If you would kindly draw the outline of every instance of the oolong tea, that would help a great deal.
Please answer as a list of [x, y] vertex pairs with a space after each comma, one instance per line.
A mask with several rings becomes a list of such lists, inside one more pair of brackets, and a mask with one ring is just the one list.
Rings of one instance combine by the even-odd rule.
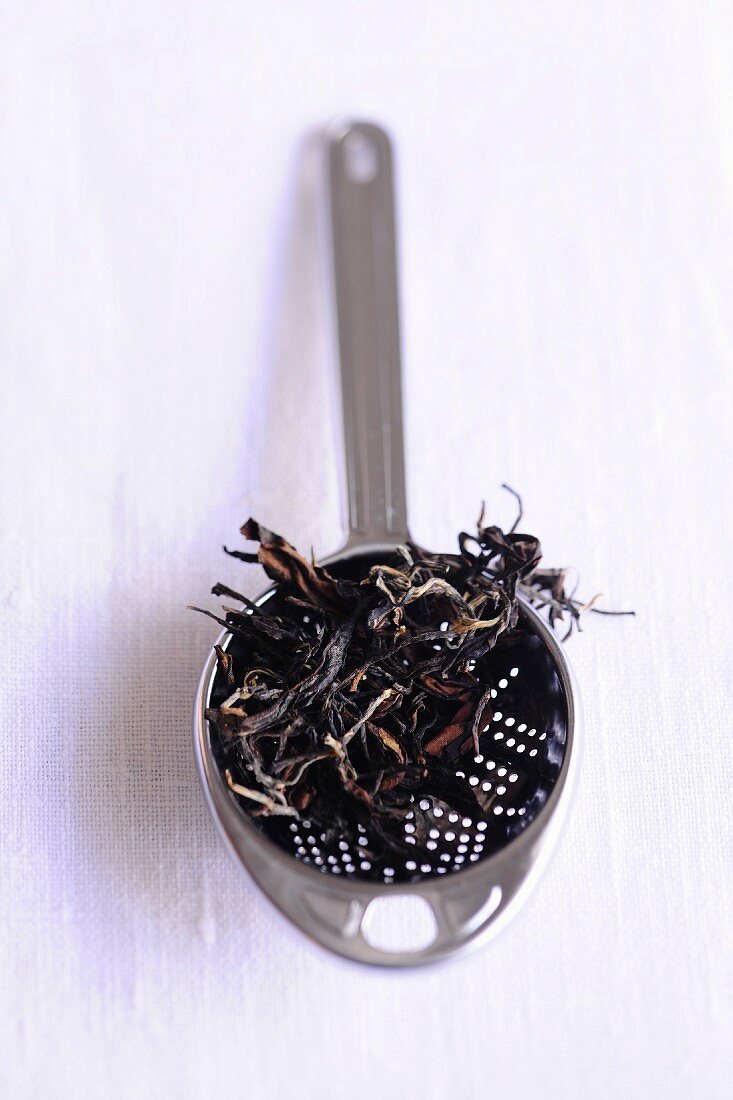
[[549, 651], [527, 619], [521, 598], [544, 611], [551, 627], [569, 619], [570, 631], [587, 607], [566, 592], [564, 571], [540, 569], [541, 547], [536, 537], [515, 531], [522, 515], [520, 503], [518, 520], [508, 533], [479, 519], [475, 534], [459, 533], [456, 553], [432, 553], [409, 541], [381, 560], [356, 557], [332, 571], [306, 559], [287, 541], [250, 518], [240, 532], [257, 545], [256, 551], [227, 550], [236, 559], [261, 565], [276, 587], [257, 604], [222, 583], [212, 593], [241, 604], [212, 616], [230, 632], [225, 644], [216, 647], [218, 666], [208, 711], [213, 750], [232, 797], [268, 838], [321, 872], [394, 882], [459, 871], [502, 848], [537, 815], [552, 788], [563, 759], [567, 716], [564, 692]]

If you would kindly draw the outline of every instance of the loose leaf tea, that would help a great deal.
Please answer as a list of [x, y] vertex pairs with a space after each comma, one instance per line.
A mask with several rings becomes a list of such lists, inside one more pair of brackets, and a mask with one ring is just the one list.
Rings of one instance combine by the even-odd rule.
[[[460, 867], [497, 850], [530, 822], [546, 800], [562, 761], [565, 733], [564, 693], [550, 656], [525, 621], [519, 596], [544, 611], [552, 628], [569, 620], [569, 634], [593, 603], [584, 604], [566, 591], [565, 571], [540, 568], [541, 548], [537, 537], [516, 532], [523, 512], [518, 497], [519, 515], [509, 532], [484, 523], [483, 509], [474, 534], [459, 533], [457, 553], [433, 553], [410, 541], [380, 561], [357, 559], [333, 572], [306, 559], [288, 541], [249, 518], [240, 531], [257, 551], [226, 550], [233, 558], [260, 564], [277, 587], [259, 604], [218, 583], [212, 593], [243, 605], [239, 609], [226, 604], [221, 617], [205, 610], [232, 635], [227, 645], [216, 647], [218, 669], [207, 717], [213, 728], [212, 746], [233, 797], [270, 838], [325, 871], [379, 876], [390, 882]], [[448, 857], [435, 841], [440, 834], [456, 842]], [[439, 818], [456, 823], [457, 833], [435, 829]]]

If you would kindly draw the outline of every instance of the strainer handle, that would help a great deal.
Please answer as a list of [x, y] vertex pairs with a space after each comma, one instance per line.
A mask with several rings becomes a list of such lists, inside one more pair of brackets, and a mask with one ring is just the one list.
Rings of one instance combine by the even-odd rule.
[[328, 189], [331, 232], [334, 295], [341, 381], [347, 486], [349, 545], [398, 544], [408, 537], [406, 510], [400, 367], [400, 351], [392, 149], [388, 135], [377, 125], [359, 121], [334, 122], [326, 131]]

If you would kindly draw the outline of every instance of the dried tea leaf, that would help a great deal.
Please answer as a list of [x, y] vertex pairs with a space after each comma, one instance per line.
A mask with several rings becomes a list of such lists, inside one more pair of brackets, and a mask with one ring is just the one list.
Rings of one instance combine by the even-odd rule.
[[[337, 576], [305, 558], [285, 539], [250, 518], [240, 530], [247, 539], [259, 543], [257, 551], [226, 551], [243, 562], [259, 562], [277, 586], [276, 596], [259, 605], [224, 584], [215, 585], [213, 593], [240, 602], [242, 609], [226, 606], [221, 615], [203, 611], [232, 632], [245, 659], [216, 646], [218, 669], [225, 689], [207, 715], [215, 727], [226, 763], [225, 777], [230, 790], [251, 815], [300, 818], [305, 812], [326, 839], [347, 834], [355, 822], [369, 822], [369, 847], [378, 839], [387, 852], [405, 845], [400, 828], [416, 799], [427, 793], [449, 813], [487, 814], [494, 798], [489, 783], [468, 788], [457, 780], [454, 761], [469, 750], [478, 756], [480, 735], [494, 715], [490, 657], [512, 648], [522, 636], [518, 595], [544, 611], [553, 629], [569, 619], [569, 634], [586, 612], [599, 610], [566, 591], [566, 571], [540, 568], [541, 548], [538, 538], [515, 531], [522, 517], [521, 499], [515, 494], [519, 513], [510, 531], [484, 524], [483, 506], [475, 534], [460, 532], [456, 554], [435, 554], [411, 542], [361, 575]], [[419, 839], [425, 826], [417, 819], [414, 828]]]

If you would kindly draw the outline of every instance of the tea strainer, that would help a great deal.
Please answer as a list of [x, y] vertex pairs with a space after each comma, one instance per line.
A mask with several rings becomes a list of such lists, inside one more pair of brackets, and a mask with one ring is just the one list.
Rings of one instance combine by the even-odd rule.
[[[391, 967], [421, 965], [476, 946], [498, 932], [529, 894], [551, 851], [566, 810], [578, 762], [579, 708], [577, 689], [564, 652], [542, 617], [524, 600], [515, 642], [497, 649], [490, 668], [492, 714], [475, 745], [453, 761], [454, 774], [478, 809], [462, 813], [436, 793], [417, 800], [403, 819], [404, 843], [394, 856], [375, 843], [367, 825], [358, 825], [348, 839], [309, 820], [305, 810], [300, 819], [249, 817], [224, 779], [221, 746], [205, 712], [223, 699], [226, 690], [214, 650], [204, 666], [194, 705], [194, 751], [207, 802], [226, 845], [279, 910], [317, 943], [351, 960]], [[324, 134], [332, 243], [334, 297], [341, 379], [346, 459], [349, 535], [344, 549], [324, 562], [332, 572], [365, 570], [408, 540], [404, 478], [392, 153], [387, 133], [371, 123], [349, 121], [332, 124]], [[375, 934], [380, 914], [397, 896], [404, 899], [400, 942]], [[242, 659], [238, 640], [225, 630], [217, 643]], [[256, 603], [277, 602], [277, 588], [269, 588]], [[416, 911], [413, 937], [409, 914]]]

